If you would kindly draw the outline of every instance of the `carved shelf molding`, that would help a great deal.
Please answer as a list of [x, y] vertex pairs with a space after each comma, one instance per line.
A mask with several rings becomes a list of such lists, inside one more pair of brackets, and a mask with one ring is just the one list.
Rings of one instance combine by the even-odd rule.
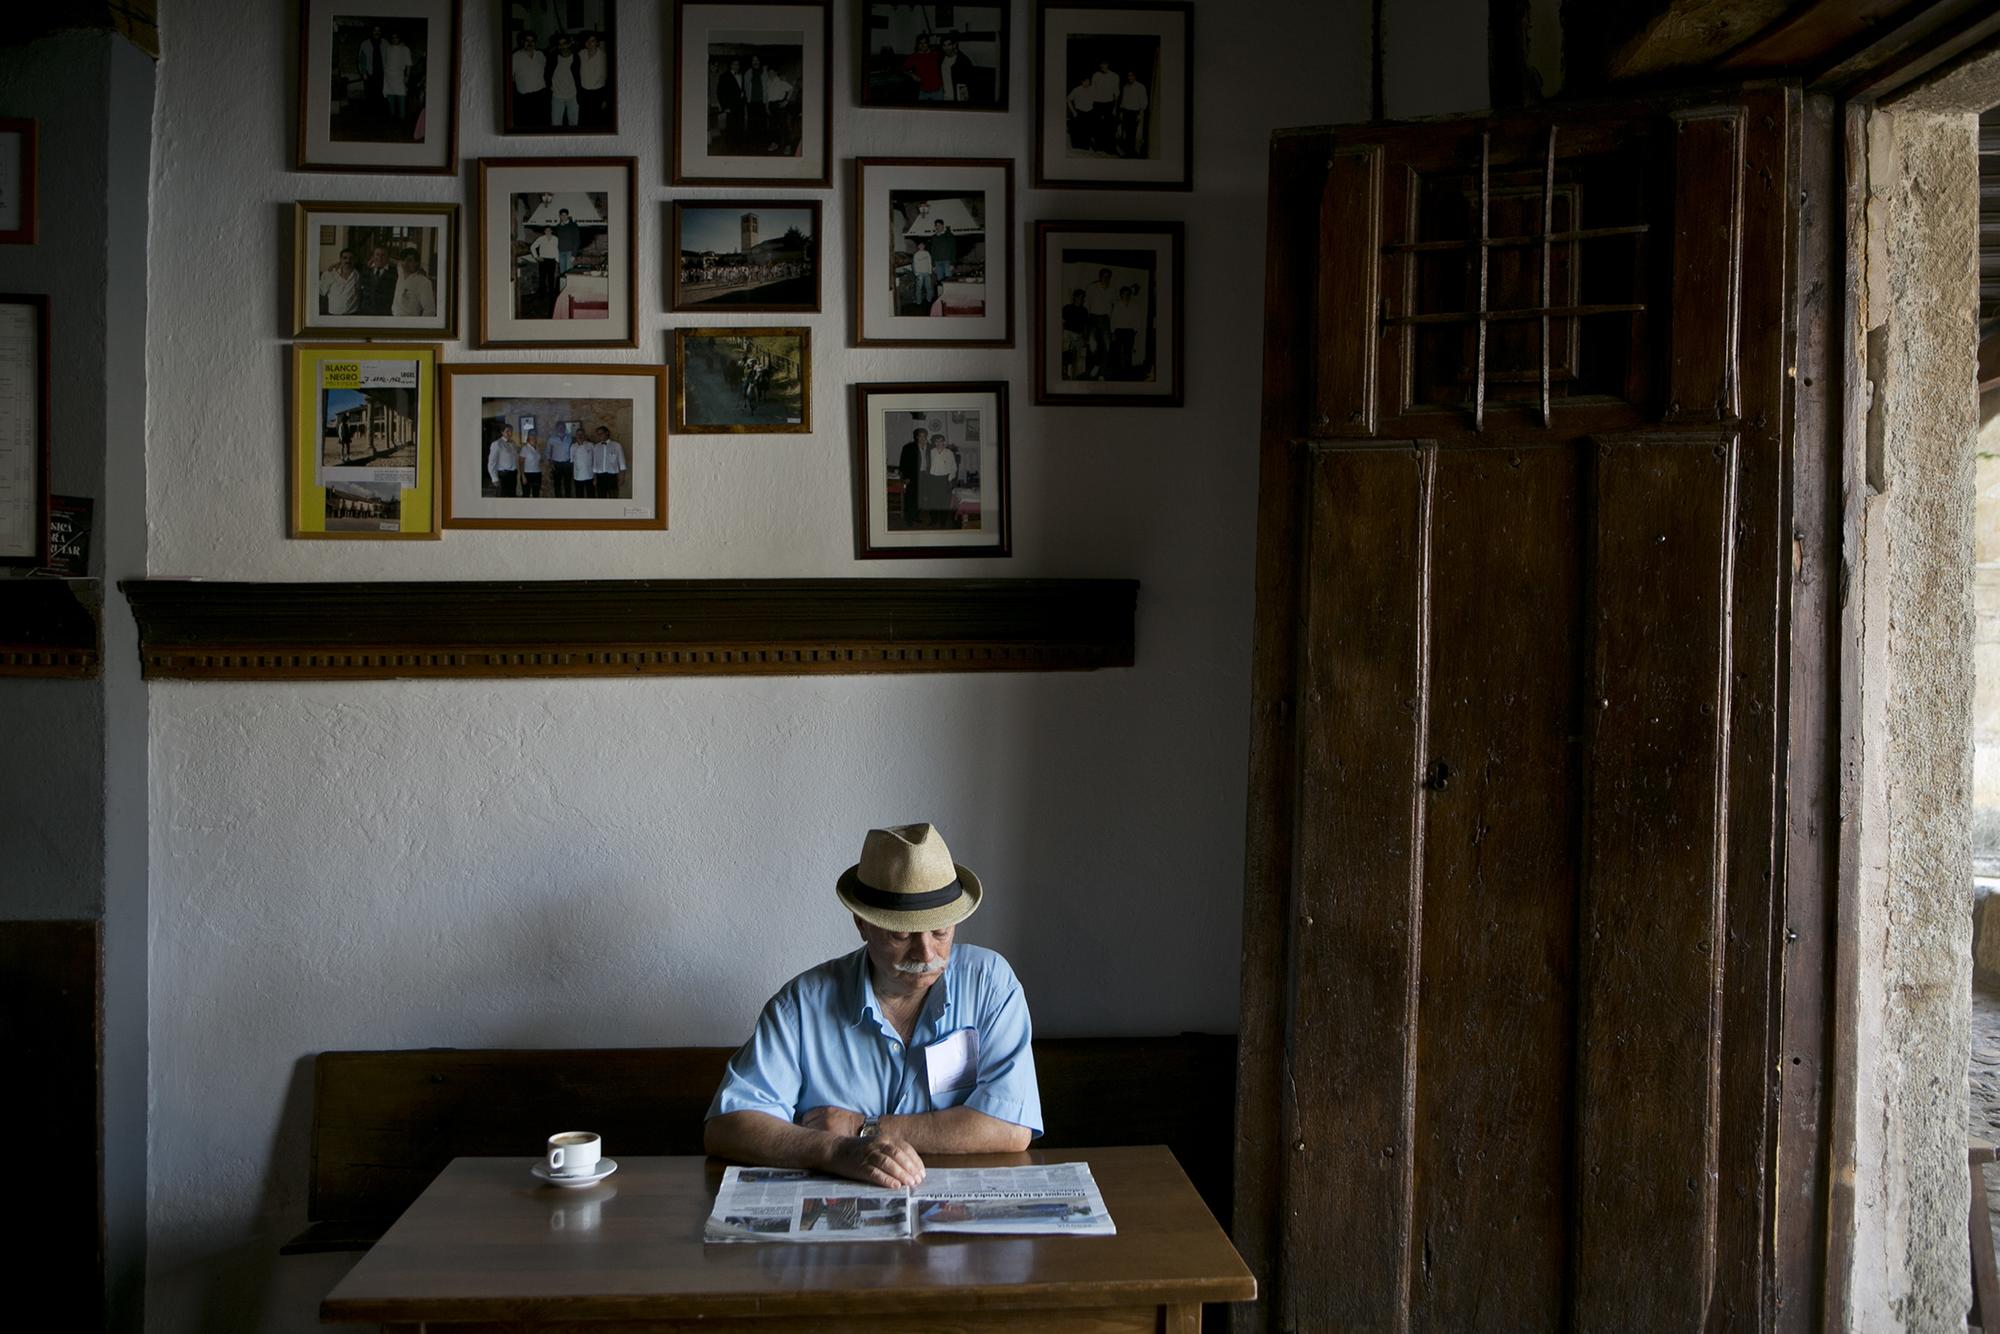
[[102, 584], [94, 579], [22, 578], [0, 579], [0, 677], [93, 679], [101, 673], [101, 620]]
[[137, 620], [143, 675], [150, 680], [359, 680], [441, 678], [1086, 670], [1133, 665], [1136, 580], [841, 579], [266, 583], [135, 578], [120, 583]]

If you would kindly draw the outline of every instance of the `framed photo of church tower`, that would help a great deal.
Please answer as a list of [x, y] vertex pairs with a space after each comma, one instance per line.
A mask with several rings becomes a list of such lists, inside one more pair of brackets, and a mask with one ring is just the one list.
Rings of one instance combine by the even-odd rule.
[[670, 310], [683, 313], [819, 313], [823, 307], [819, 256], [822, 214], [820, 200], [735, 200], [675, 200], [672, 205], [672, 240], [669, 261]]

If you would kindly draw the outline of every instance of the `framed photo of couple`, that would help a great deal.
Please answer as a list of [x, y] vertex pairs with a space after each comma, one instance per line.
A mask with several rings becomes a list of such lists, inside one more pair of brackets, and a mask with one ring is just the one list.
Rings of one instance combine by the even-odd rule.
[[1007, 431], [1007, 386], [1005, 382], [871, 383], [856, 385], [855, 480], [857, 495], [856, 558], [915, 558], [1004, 557], [1011, 554], [1010, 458]]
[[1181, 406], [1184, 401], [1183, 223], [1175, 222], [1088, 222], [1038, 221], [1036, 228], [1035, 334], [1035, 402], [1047, 405]]
[[456, 337], [458, 325], [458, 207], [444, 204], [301, 201], [294, 205], [294, 333], [371, 338], [427, 334], [448, 339]]
[[681, 185], [784, 183], [825, 187], [831, 185], [831, 0], [772, 0], [768, 3], [710, 2], [676, 4], [674, 24], [674, 184]]
[[303, 171], [453, 174], [458, 168], [456, 111], [459, 85], [460, 1], [452, 0], [300, 0], [296, 167]]
[[316, 539], [435, 539], [440, 536], [436, 460], [436, 378], [440, 350], [437, 344], [294, 344], [289, 537]]
[[858, 158], [855, 162], [855, 337], [858, 345], [909, 346], [1013, 346], [1013, 163], [1003, 159]]
[[547, 157], [479, 160], [478, 168], [477, 260], [479, 316], [474, 345], [482, 347], [635, 347], [639, 344], [636, 305], [636, 163], [634, 158]]
[[1037, 73], [1034, 183], [1039, 187], [1191, 189], [1193, 140], [1192, 5], [1186, 0], [1038, 0], [1036, 41]]
[[443, 526], [453, 528], [629, 530], [659, 530], [667, 528], [667, 369], [631, 364], [460, 364], [443, 367], [439, 393], [443, 447]]
[[860, 105], [872, 108], [904, 108], [927, 111], [1004, 111], [1008, 109], [1011, 53], [1010, 4], [1005, 0], [984, 4], [933, 5], [876, 2], [861, 6], [863, 60], [861, 64]]

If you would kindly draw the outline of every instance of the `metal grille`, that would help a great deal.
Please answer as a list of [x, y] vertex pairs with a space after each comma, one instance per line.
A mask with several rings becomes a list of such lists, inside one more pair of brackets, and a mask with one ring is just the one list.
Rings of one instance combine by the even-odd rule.
[[[1564, 321], [1568, 365], [1560, 378], [1575, 379], [1580, 356], [1578, 321], [1592, 316], [1640, 316], [1648, 309], [1645, 301], [1584, 301], [1574, 295], [1583, 290], [1580, 272], [1585, 243], [1646, 236], [1651, 226], [1642, 222], [1586, 227], [1578, 223], [1581, 194], [1577, 184], [1558, 185], [1558, 126], [1547, 130], [1538, 181], [1522, 190], [1495, 189], [1491, 133], [1482, 131], [1476, 187], [1469, 190], [1469, 220], [1476, 217], [1476, 230], [1467, 236], [1420, 238], [1422, 202], [1411, 210], [1411, 236], [1382, 246], [1383, 254], [1412, 257], [1466, 255], [1471, 271], [1465, 286], [1472, 302], [1441, 310], [1423, 310], [1416, 279], [1405, 284], [1405, 310], [1384, 313], [1385, 325], [1413, 329], [1429, 326], [1459, 326], [1470, 331], [1469, 398], [1475, 429], [1484, 426], [1491, 383], [1526, 380], [1537, 386], [1540, 423], [1550, 427], [1557, 376], [1556, 321]], [[1534, 366], [1525, 373], [1495, 371], [1489, 363], [1493, 325], [1529, 323], [1539, 331]], [[1495, 254], [1520, 250], [1535, 258], [1534, 295], [1526, 304], [1495, 305]], [[1527, 227], [1494, 236], [1493, 217], [1496, 198], [1531, 192], [1539, 204]], [[1557, 289], [1558, 246], [1568, 270], [1562, 293]], [[1557, 200], [1565, 200], [1569, 225], [1557, 225]]]

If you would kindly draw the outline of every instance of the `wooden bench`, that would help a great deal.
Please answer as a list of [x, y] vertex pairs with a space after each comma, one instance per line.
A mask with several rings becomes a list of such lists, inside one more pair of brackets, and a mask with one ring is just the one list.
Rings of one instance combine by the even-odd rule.
[[[452, 1159], [461, 1156], [535, 1156], [547, 1134], [570, 1127], [601, 1132], [611, 1156], [700, 1154], [704, 1115], [733, 1047], [544, 1050], [457, 1049], [327, 1052], [316, 1057], [307, 1229], [281, 1248], [286, 1253], [367, 1249]], [[1037, 1144], [1051, 1148], [1167, 1144], [1226, 1229], [1231, 1190], [1236, 1044], [1234, 1036], [1187, 1034], [1174, 1037], [1038, 1039], [1034, 1049], [1047, 1134]]]

